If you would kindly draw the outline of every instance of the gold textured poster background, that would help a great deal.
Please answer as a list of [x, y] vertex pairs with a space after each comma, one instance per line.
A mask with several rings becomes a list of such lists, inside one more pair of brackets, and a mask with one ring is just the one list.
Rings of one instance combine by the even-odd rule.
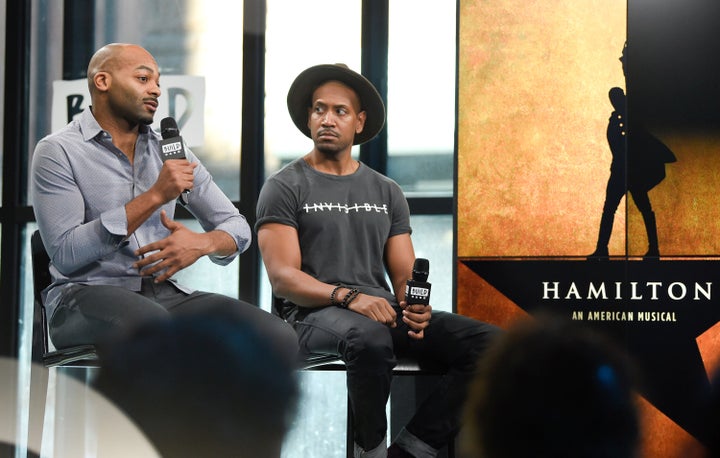
[[[460, 2], [459, 44], [457, 256], [461, 257], [581, 256], [594, 251], [612, 155], [607, 145], [606, 128], [611, 109], [606, 92], [613, 86], [626, 87], [619, 59], [626, 39], [626, 2], [621, 0], [537, 1], [524, 2], [519, 0], [488, 1], [468, 0]], [[720, 254], [720, 172], [720, 136], [717, 132], [675, 131], [649, 126], [650, 130], [670, 147], [678, 161], [666, 166], [667, 177], [649, 193], [656, 216], [661, 255], [667, 256], [711, 256]], [[623, 200], [617, 209], [609, 249], [611, 255], [641, 256], [647, 249], [645, 226], [633, 202]]]
[[[666, 166], [666, 178], [655, 188], [649, 194], [657, 220], [659, 242], [661, 255], [678, 257], [689, 256], [717, 256], [720, 252], [720, 169], [720, 135], [716, 132], [690, 131], [674, 132], [659, 128], [654, 128], [655, 133], [673, 152], [678, 161]], [[628, 209], [628, 252], [632, 255], [642, 255], [647, 249], [645, 227], [641, 215], [635, 206], [631, 204]]]
[[[460, 2], [459, 43], [458, 152], [458, 257], [505, 256], [547, 256], [588, 254], [594, 250], [611, 159], [606, 137], [607, 120], [612, 109], [607, 94], [611, 86], [625, 87], [620, 58], [626, 35], [626, 9], [624, 0], [548, 0], [538, 1], [516, 0], [490, 1], [468, 0]], [[624, 199], [618, 210], [610, 246], [611, 254], [625, 251]]]

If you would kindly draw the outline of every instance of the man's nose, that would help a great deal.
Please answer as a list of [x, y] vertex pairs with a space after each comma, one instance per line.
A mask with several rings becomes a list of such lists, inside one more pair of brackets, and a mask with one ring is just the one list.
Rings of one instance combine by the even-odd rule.
[[334, 115], [329, 111], [328, 111], [323, 115], [322, 120], [323, 125], [330, 125], [334, 124]]

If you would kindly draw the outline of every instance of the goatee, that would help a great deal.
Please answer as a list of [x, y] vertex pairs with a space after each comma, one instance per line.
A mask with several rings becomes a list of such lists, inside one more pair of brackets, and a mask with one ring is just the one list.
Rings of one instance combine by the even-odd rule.
[[325, 156], [329, 158], [334, 158], [338, 156], [342, 152], [342, 148], [340, 148], [335, 145], [318, 143], [316, 146], [316, 150]]

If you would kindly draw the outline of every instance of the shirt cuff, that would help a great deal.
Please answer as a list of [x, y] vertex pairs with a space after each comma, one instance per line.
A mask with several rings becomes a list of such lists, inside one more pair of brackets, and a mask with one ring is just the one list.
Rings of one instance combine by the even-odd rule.
[[114, 241], [116, 245], [120, 245], [124, 242], [127, 235], [127, 216], [124, 206], [104, 212], [100, 216], [100, 221], [105, 230], [115, 239]]

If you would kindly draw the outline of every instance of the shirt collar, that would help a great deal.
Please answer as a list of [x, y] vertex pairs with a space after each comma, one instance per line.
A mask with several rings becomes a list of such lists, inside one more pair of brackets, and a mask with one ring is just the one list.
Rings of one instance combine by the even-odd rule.
[[[90, 107], [89, 107], [83, 111], [78, 118], [81, 132], [84, 140], [88, 141], [93, 139], [105, 131], [101, 127], [95, 119]], [[145, 134], [150, 130], [150, 126], [139, 124], [139, 135]]]
[[80, 130], [85, 141], [91, 140], [99, 135], [103, 130], [97, 122], [89, 106], [80, 114], [79, 119]]

